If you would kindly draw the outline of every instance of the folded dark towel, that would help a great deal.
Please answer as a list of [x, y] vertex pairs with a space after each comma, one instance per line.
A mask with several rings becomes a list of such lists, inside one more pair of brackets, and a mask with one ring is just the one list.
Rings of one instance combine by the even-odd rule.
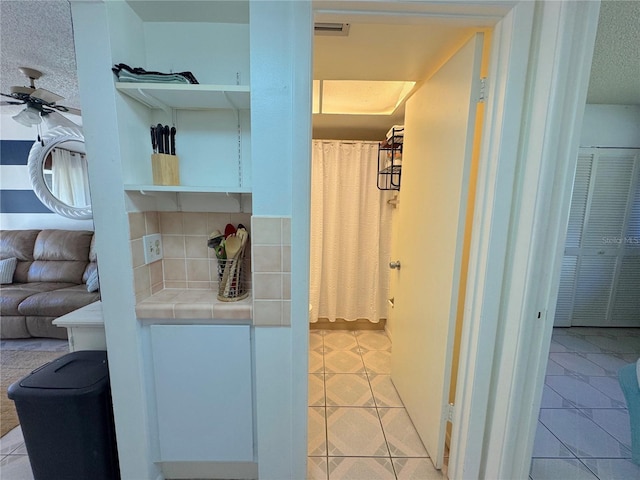
[[200, 84], [195, 77], [191, 72], [186, 72], [166, 73], [154, 71], [148, 71], [140, 67], [133, 68], [125, 64], [121, 63], [115, 65], [111, 68], [115, 75], [119, 77], [119, 74], [121, 70], [140, 76], [148, 75], [155, 78], [150, 79], [150, 81], [159, 81], [158, 76], [162, 77], [163, 76], [171, 77], [180, 76], [186, 79], [188, 83], [195, 84]]

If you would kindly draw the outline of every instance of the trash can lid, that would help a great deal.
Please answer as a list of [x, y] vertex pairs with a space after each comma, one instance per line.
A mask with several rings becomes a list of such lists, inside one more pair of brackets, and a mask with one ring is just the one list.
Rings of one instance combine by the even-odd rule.
[[68, 354], [42, 366], [20, 381], [20, 386], [26, 388], [51, 389], [80, 389], [89, 387], [101, 381], [108, 376], [108, 369], [106, 351], [79, 351]]

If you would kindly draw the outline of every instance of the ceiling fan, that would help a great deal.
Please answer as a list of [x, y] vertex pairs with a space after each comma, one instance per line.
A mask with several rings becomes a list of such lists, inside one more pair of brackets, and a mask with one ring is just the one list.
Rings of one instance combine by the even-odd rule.
[[0, 105], [18, 105], [25, 104], [26, 108], [13, 117], [17, 122], [29, 127], [40, 124], [43, 118], [56, 111], [69, 113], [80, 115], [80, 110], [56, 104], [64, 98], [43, 88], [36, 88], [35, 83], [43, 74], [37, 70], [25, 67], [19, 67], [19, 69], [30, 81], [30, 86], [14, 86], [10, 88], [11, 94], [0, 93], [1, 96], [12, 98], [12, 101], [8, 100], [0, 102]]

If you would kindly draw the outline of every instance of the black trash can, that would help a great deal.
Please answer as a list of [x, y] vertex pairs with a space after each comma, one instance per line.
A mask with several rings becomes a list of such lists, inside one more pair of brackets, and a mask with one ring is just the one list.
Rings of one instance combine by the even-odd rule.
[[120, 480], [106, 351], [78, 351], [73, 352], [42, 366], [23, 379], [11, 385], [8, 390], [8, 397], [14, 401], [23, 433], [26, 447], [35, 480]]

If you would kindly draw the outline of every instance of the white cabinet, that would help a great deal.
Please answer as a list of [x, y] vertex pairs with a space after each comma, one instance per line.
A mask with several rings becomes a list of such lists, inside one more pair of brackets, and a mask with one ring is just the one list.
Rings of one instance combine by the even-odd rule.
[[250, 462], [254, 461], [253, 446], [253, 421], [251, 365], [250, 327], [246, 325], [150, 325], [150, 331], [161, 462]]
[[555, 321], [555, 326], [640, 326], [640, 216], [640, 149], [627, 149], [590, 148], [580, 150], [575, 178]]

